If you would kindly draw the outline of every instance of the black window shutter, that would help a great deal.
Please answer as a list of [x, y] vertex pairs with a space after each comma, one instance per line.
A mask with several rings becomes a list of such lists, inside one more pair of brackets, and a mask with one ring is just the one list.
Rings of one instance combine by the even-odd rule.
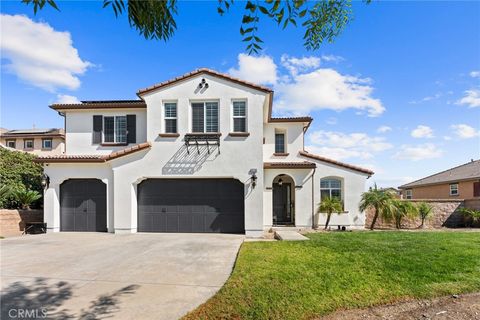
[[100, 144], [102, 141], [102, 133], [103, 121], [103, 117], [100, 115], [94, 115], [93, 118], [93, 144]]
[[127, 115], [127, 143], [136, 143], [136, 115]]

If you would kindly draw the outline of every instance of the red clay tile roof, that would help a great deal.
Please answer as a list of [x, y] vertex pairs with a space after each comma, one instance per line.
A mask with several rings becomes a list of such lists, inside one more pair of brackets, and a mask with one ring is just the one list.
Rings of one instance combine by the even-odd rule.
[[222, 73], [206, 68], [201, 68], [185, 74], [181, 76], [168, 80], [140, 90], [137, 93], [137, 95], [141, 95], [166, 86], [176, 83], [176, 82], [191, 78], [203, 73], [218, 77], [230, 81], [258, 90], [270, 93], [274, 91], [270, 88], [242, 80], [231, 76], [227, 74]]
[[83, 101], [77, 104], [53, 104], [49, 107], [55, 110], [66, 110], [87, 109], [104, 109], [135, 108], [146, 108], [146, 103], [142, 100], [106, 100], [104, 101]]
[[374, 173], [373, 171], [368, 169], [345, 163], [328, 158], [321, 156], [312, 154], [305, 151], [300, 151], [300, 155], [308, 158], [325, 162], [339, 166], [353, 170], [368, 174], [369, 175], [373, 175]]
[[316, 168], [316, 164], [311, 162], [305, 161], [301, 162], [264, 162], [264, 169], [311, 169]]
[[111, 153], [107, 155], [54, 155], [42, 156], [38, 157], [33, 161], [40, 163], [64, 163], [79, 162], [84, 163], [99, 162], [104, 162], [108, 161], [130, 154], [146, 149], [150, 148], [151, 146], [150, 142], [146, 142], [137, 144], [127, 148], [117, 151]]

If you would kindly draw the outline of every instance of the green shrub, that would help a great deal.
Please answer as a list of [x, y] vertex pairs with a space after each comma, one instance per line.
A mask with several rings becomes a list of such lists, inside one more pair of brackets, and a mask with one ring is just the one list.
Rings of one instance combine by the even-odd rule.
[[16, 200], [19, 204], [21, 208], [22, 209], [30, 210], [30, 205], [41, 198], [42, 196], [38, 191], [21, 189], [14, 192], [14, 196]]
[[[16, 191], [27, 190], [35, 191], [41, 194], [43, 193], [43, 189], [41, 183], [43, 173], [43, 169], [41, 165], [32, 161], [36, 157], [30, 154], [16, 151], [11, 151], [0, 147], [0, 187], [10, 190], [10, 193], [4, 197], [0, 197], [0, 207], [5, 208], [15, 208], [19, 206], [19, 202], [15, 197]], [[32, 206], [36, 207], [41, 205], [41, 197], [35, 201]]]
[[471, 227], [475, 225], [480, 225], [480, 211], [478, 210], [466, 208], [462, 208], [458, 211], [464, 216], [465, 224], [467, 227]]

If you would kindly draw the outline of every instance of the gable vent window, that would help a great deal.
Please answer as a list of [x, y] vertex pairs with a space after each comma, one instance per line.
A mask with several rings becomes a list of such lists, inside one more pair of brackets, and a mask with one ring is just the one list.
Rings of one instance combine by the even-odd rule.
[[164, 105], [165, 115], [164, 113], [165, 123], [165, 133], [177, 133], [177, 104], [175, 103], [165, 103]]
[[203, 102], [201, 103], [192, 103], [192, 133], [215, 133], [219, 131], [219, 117], [218, 102]]
[[246, 102], [244, 101], [234, 101], [233, 104], [233, 132], [246, 132], [247, 130], [246, 122], [247, 122], [246, 106]]

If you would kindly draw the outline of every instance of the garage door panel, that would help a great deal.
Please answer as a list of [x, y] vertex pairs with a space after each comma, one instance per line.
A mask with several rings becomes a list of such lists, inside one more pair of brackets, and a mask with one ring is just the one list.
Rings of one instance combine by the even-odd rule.
[[106, 186], [102, 181], [95, 179], [72, 179], [64, 182], [60, 187], [60, 225], [61, 231], [107, 231], [106, 222]]
[[[244, 233], [244, 185], [238, 181], [233, 179], [148, 179], [138, 185], [138, 231], [145, 232], [219, 232]], [[155, 221], [149, 222], [149, 216], [151, 212], [155, 212]]]

